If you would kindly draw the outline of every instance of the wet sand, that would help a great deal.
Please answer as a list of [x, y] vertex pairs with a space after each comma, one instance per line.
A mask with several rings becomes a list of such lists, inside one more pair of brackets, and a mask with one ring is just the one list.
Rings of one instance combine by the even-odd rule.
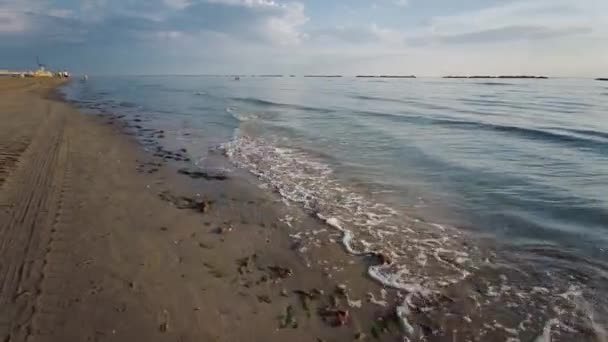
[[[354, 263], [338, 243], [320, 242], [327, 247], [308, 254], [315, 262], [303, 258], [281, 217], [280, 200], [238, 177], [178, 172], [178, 166], [168, 163], [167, 151], [146, 152], [117, 120], [83, 114], [54, 95], [58, 80], [2, 78], [0, 84], [0, 303], [0, 341], [345, 341], [365, 339], [397, 340], [401, 334], [392, 304], [385, 306], [366, 303], [369, 291], [381, 298], [380, 287], [365, 276], [368, 259]], [[299, 224], [315, 229], [327, 229], [318, 220], [304, 215]], [[341, 267], [341, 272], [334, 274], [324, 267], [321, 259]], [[387, 300], [397, 304], [397, 299], [388, 294]]]

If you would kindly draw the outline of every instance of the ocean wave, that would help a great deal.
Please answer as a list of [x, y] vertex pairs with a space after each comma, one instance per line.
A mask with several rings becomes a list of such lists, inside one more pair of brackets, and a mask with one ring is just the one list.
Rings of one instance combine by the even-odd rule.
[[394, 98], [382, 97], [378, 96], [360, 95], [350, 95], [350, 97], [357, 100], [376, 101], [393, 103], [404, 104], [410, 104], [413, 102], [410, 100], [406, 100]]
[[[517, 263], [517, 268], [510, 266], [493, 253], [480, 248], [470, 237], [454, 227], [428, 223], [412, 217], [370, 197], [356, 192], [347, 184], [335, 177], [333, 169], [325, 162], [297, 149], [280, 147], [272, 141], [241, 135], [221, 147], [233, 163], [257, 176], [267, 188], [274, 190], [286, 201], [298, 204], [341, 234], [340, 241], [348, 253], [357, 256], [373, 256], [376, 261], [368, 269], [368, 276], [383, 285], [404, 292], [405, 298], [396, 313], [408, 335], [412, 337], [419, 333], [419, 326], [414, 322], [462, 320], [445, 323], [466, 327], [480, 325], [476, 330], [479, 336], [495, 336], [502, 341], [509, 337], [526, 336], [532, 340], [546, 336], [560, 336], [567, 340], [571, 337], [586, 333], [584, 329], [600, 334], [589, 325], [591, 316], [604, 313], [603, 309], [589, 304], [585, 298], [591, 292], [583, 285], [584, 279], [564, 277], [538, 270], [534, 264]], [[315, 235], [303, 232], [298, 235], [301, 244], [317, 247]], [[451, 330], [442, 331], [439, 327], [436, 336], [451, 336]], [[446, 300], [454, 293], [459, 293], [464, 297]]]
[[454, 127], [459, 127], [480, 130], [493, 131], [515, 135], [532, 140], [542, 141], [566, 144], [581, 147], [608, 146], [608, 140], [604, 140], [602, 136], [592, 135], [583, 136], [584, 132], [578, 132], [582, 135], [576, 135], [568, 134], [567, 131], [562, 132], [555, 130], [536, 128], [529, 128], [517, 126], [486, 123], [477, 121], [445, 120], [439, 120], [433, 120], [433, 124]]
[[513, 83], [495, 82], [478, 82], [474, 84], [480, 85], [491, 86], [510, 86], [517, 85]]
[[562, 128], [552, 127], [551, 129], [555, 130], [559, 130], [576, 134], [586, 135], [608, 140], [608, 133], [592, 130], [576, 129]]
[[368, 111], [355, 111], [354, 114], [358, 115], [378, 117], [400, 122], [405, 122], [423, 125], [436, 125], [466, 129], [492, 131], [516, 135], [533, 140], [561, 143], [583, 147], [604, 146], [608, 146], [608, 134], [600, 132], [588, 130], [580, 130], [557, 128], [550, 127], [544, 128], [529, 128], [511, 125], [504, 125], [468, 120], [457, 120], [445, 118], [436, 118], [418, 115], [410, 115], [399, 113], [380, 112]]
[[510, 110], [554, 112], [565, 114], [576, 114], [585, 109], [591, 108], [591, 106], [585, 106], [581, 104], [577, 105], [573, 104], [562, 103], [554, 101], [540, 103], [530, 102], [519, 102], [495, 100], [489, 100], [470, 98], [463, 99], [460, 99], [461, 102], [467, 105], [480, 107], [494, 111], [498, 108]]
[[228, 107], [224, 110], [228, 113], [233, 117], [239, 121], [243, 122], [257, 120], [272, 120], [280, 116], [278, 113], [270, 111], [260, 111], [256, 112], [252, 111], [244, 110], [232, 107]]
[[315, 107], [299, 105], [274, 102], [266, 100], [255, 98], [248, 98], [232, 97], [231, 100], [257, 106], [270, 107], [290, 109], [313, 112], [324, 113], [330, 113], [334, 111], [330, 109]]
[[[374, 272], [376, 279], [386, 279], [385, 284], [394, 287], [411, 288], [412, 284], [434, 287], [456, 281], [466, 274], [467, 254], [456, 238], [451, 239], [446, 236], [450, 232], [432, 225], [427, 225], [416, 219], [403, 216], [390, 207], [353, 191], [333, 176], [333, 169], [325, 163], [301, 151], [279, 147], [261, 140], [247, 137], [240, 137], [222, 146], [226, 153], [236, 164], [250, 171], [287, 200], [301, 204], [305, 209], [314, 213], [325, 222], [343, 233], [343, 244], [350, 253], [358, 255], [380, 253], [385, 253], [397, 262], [388, 269], [379, 269]], [[408, 271], [400, 276], [398, 280], [390, 273], [402, 268], [412, 258], [421, 260], [424, 253], [425, 262], [416, 266], [408, 265]], [[432, 267], [435, 274], [431, 277], [425, 273]], [[444, 258], [459, 261], [453, 264], [445, 262]], [[454, 236], [460, 234], [454, 230]]]

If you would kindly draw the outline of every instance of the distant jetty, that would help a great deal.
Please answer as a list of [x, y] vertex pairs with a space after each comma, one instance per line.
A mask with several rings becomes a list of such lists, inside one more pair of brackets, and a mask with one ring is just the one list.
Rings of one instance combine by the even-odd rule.
[[405, 79], [409, 79], [416, 78], [416, 76], [412, 75], [357, 75], [356, 78], [392, 78]]
[[304, 77], [311, 78], [340, 78], [344, 76], [340, 75], [304, 75]]
[[487, 76], [483, 75], [485, 76], [445, 76], [442, 78], [449, 79], [548, 79], [548, 77], [544, 76], [519, 75], [512, 76], [508, 75], [496, 76]]
[[608, 78], [597, 78], [594, 80], [599, 81], [608, 81]]
[[285, 76], [283, 75], [275, 75], [269, 74], [271, 75], [260, 75], [257, 77], [269, 77], [280, 78]]

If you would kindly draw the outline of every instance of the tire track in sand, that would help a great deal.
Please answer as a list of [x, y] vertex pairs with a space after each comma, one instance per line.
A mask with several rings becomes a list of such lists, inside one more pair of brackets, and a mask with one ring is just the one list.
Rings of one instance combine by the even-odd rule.
[[14, 169], [17, 168], [20, 158], [22, 154], [27, 148], [29, 146], [29, 142], [25, 137], [16, 141], [5, 144], [0, 143], [0, 189], [4, 183], [10, 176]]
[[5, 184], [0, 195], [0, 204], [10, 204], [9, 209], [0, 213], [0, 309], [0, 341], [6, 342], [23, 341], [34, 332], [32, 326], [33, 317], [39, 310], [38, 298], [41, 294], [41, 285], [45, 278], [46, 266], [45, 261], [49, 251], [53, 228], [56, 223], [61, 205], [61, 191], [64, 187], [64, 182], [68, 153], [68, 147], [64, 137], [65, 119], [62, 115], [53, 113], [53, 105], [49, 104], [38, 130], [31, 143], [22, 154], [10, 182]]
[[62, 313], [70, 306], [70, 299], [68, 287], [71, 269], [67, 266], [73, 261], [70, 257], [69, 250], [70, 242], [73, 238], [71, 227], [71, 215], [73, 208], [72, 194], [73, 182], [72, 164], [69, 158], [69, 139], [66, 135], [62, 156], [65, 166], [62, 170], [61, 185], [60, 190], [57, 194], [56, 211], [48, 218], [52, 219], [48, 246], [43, 260], [42, 273], [38, 286], [39, 295], [36, 297], [35, 311], [31, 320], [31, 328], [28, 332], [27, 340], [44, 341], [62, 341], [53, 336], [56, 331], [65, 324]]

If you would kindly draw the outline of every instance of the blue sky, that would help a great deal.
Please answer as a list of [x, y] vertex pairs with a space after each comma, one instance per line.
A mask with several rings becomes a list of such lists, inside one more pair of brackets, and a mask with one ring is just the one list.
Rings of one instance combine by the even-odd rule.
[[0, 0], [0, 68], [32, 68], [37, 54], [49, 65], [92, 74], [132, 74], [315, 73], [367, 74], [372, 73], [410, 74], [434, 76], [449, 74], [547, 74], [553, 76], [608, 76], [608, 0], [335, 0], [286, 1], [280, 0]]

